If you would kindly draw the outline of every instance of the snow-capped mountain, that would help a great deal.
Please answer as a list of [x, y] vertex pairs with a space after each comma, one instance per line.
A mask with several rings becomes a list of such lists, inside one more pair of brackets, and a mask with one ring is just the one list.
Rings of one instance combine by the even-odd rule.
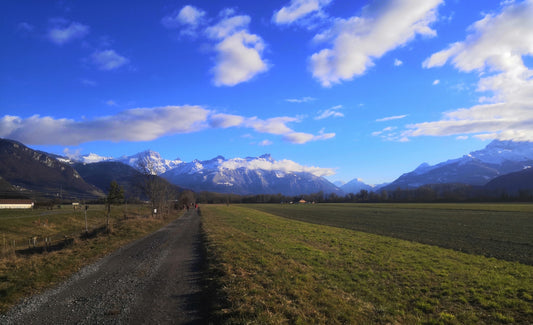
[[90, 153], [86, 155], [70, 155], [67, 157], [57, 156], [55, 157], [57, 160], [71, 165], [77, 163], [89, 164], [107, 161], [111, 161], [115, 159], [113, 157], [109, 157], [101, 156], [97, 154], [93, 153]]
[[79, 163], [88, 164], [111, 161], [120, 162], [139, 170], [145, 168], [153, 174], [158, 175], [162, 174], [169, 170], [174, 168], [183, 163], [179, 158], [173, 160], [163, 159], [159, 153], [151, 150], [147, 150], [130, 156], [125, 156], [118, 158], [102, 156], [92, 153], [85, 155], [65, 157], [57, 157], [57, 160], [71, 164]]
[[360, 179], [356, 178], [341, 186], [340, 189], [345, 193], [359, 193], [361, 190], [374, 191], [374, 187], [365, 183]]
[[147, 150], [131, 156], [124, 156], [115, 160], [118, 161], [137, 169], [143, 169], [145, 168], [153, 174], [156, 175], [160, 175], [185, 163], [179, 159], [171, 160], [163, 159], [159, 153], [151, 150]]
[[170, 160], [165, 159], [157, 152], [149, 150], [130, 156], [125, 156], [117, 159], [108, 157], [103, 157], [93, 154], [82, 156], [69, 160], [71, 164], [78, 162], [88, 164], [106, 161], [115, 161], [123, 163], [143, 172], [145, 168], [153, 174], [164, 177], [172, 183], [179, 186], [197, 191], [212, 191], [225, 193], [248, 194], [274, 194], [281, 193], [287, 195], [294, 195], [314, 193], [318, 192], [342, 194], [341, 190], [323, 177], [332, 173], [331, 169], [315, 167], [308, 167], [289, 160], [275, 160], [268, 154], [257, 157], [237, 158], [227, 159], [222, 156], [218, 156], [212, 159], [203, 161], [197, 160], [190, 162], [184, 162], [180, 159]]
[[220, 156], [204, 161], [195, 160], [189, 163], [183, 163], [161, 175], [172, 183], [180, 186], [198, 191], [211, 191], [224, 193], [247, 194], [277, 194], [294, 195], [314, 193], [321, 191], [325, 193], [341, 193], [340, 189], [322, 177], [329, 170], [313, 167], [306, 167], [289, 160], [275, 161], [269, 154], [258, 157], [253, 157], [226, 159]]
[[423, 185], [430, 184], [459, 183], [474, 185], [484, 185], [496, 177], [510, 173], [519, 171], [533, 166], [533, 142], [519, 142], [494, 140], [483, 149], [471, 153], [460, 158], [450, 160], [431, 166], [425, 162], [411, 172], [404, 174], [385, 188], [391, 190], [398, 188], [416, 188]]

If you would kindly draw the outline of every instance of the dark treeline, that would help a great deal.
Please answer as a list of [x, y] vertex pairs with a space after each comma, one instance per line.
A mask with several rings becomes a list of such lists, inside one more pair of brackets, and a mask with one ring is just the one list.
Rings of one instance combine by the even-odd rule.
[[[205, 204], [256, 203], [312, 203], [381, 203], [389, 202], [393, 203], [410, 202], [414, 203], [449, 202], [533, 202], [533, 189], [526, 189], [509, 192], [505, 190], [490, 190], [480, 187], [462, 184], [439, 184], [437, 185], [427, 185], [414, 189], [401, 189], [370, 191], [362, 190], [357, 193], [350, 193], [343, 195], [320, 192], [310, 194], [298, 195], [268, 194], [243, 195], [202, 191], [203, 192], [193, 192], [189, 190], [183, 190], [179, 191], [171, 187], [163, 186], [158, 191], [154, 191], [147, 196], [151, 197], [153, 202], [126, 194], [123, 203], [150, 203], [163, 212], [163, 202], [173, 204], [175, 209], [181, 209], [186, 206], [196, 203]], [[62, 200], [56, 198], [49, 200], [36, 200], [36, 207], [48, 208], [75, 201], [71, 199]], [[84, 204], [106, 204], [106, 197], [80, 200]]]
[[482, 188], [461, 184], [441, 184], [437, 185], [428, 185], [413, 189], [380, 190], [375, 192], [371, 191], [363, 190], [357, 193], [349, 193], [343, 196], [332, 193], [328, 194], [321, 192], [309, 194], [293, 196], [278, 194], [241, 195], [206, 192], [195, 193], [196, 199], [198, 203], [216, 203], [220, 204], [235, 203], [299, 203], [300, 201], [308, 203], [369, 203], [392, 202], [428, 202], [533, 202], [533, 190], [521, 190], [509, 193], [504, 190], [487, 190]]

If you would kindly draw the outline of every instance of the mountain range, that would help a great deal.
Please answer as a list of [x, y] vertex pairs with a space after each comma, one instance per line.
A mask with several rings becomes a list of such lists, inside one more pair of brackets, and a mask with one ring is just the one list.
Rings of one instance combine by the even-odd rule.
[[383, 188], [387, 190], [402, 189], [412, 189], [417, 188], [423, 185], [434, 184], [447, 184], [458, 183], [479, 186], [483, 186], [495, 178], [514, 172], [518, 172], [533, 166], [533, 143], [529, 142], [524, 142], [502, 141], [495, 140], [490, 143], [482, 150], [474, 151], [460, 158], [449, 160], [432, 166], [426, 163], [422, 164], [414, 170], [408, 173], [403, 174], [397, 179]]
[[15, 141], [0, 139], [0, 178], [4, 179], [1, 183], [0, 193], [6, 197], [29, 196], [60, 197], [96, 197], [103, 196], [104, 192], [95, 186], [85, 181], [81, 175], [69, 164], [56, 158], [56, 156], [43, 152], [31, 149], [20, 143]]
[[186, 189], [246, 195], [251, 194], [270, 194], [297, 195], [321, 192], [342, 195], [349, 193], [357, 193], [362, 190], [377, 192], [381, 190], [412, 189], [425, 185], [454, 184], [465, 184], [494, 191], [503, 190], [511, 194], [533, 189], [533, 142], [493, 141], [482, 150], [474, 151], [460, 158], [449, 160], [432, 166], [424, 163], [414, 170], [402, 175], [392, 183], [381, 186], [371, 186], [357, 179], [335, 185], [323, 177], [324, 172], [320, 168], [306, 167], [288, 160], [275, 160], [268, 154], [257, 157], [233, 158], [227, 159], [219, 155], [211, 160], [185, 162], [178, 158], [173, 160], [163, 159], [159, 153], [149, 150], [134, 155], [117, 158], [105, 157], [93, 154], [71, 158], [62, 157], [31, 149], [18, 142], [0, 138], [0, 195], [7, 197], [22, 193], [29, 194], [39, 192], [48, 197], [62, 195], [81, 197], [103, 197], [111, 180], [115, 180], [133, 195], [140, 195], [134, 181], [140, 175], [147, 173], [166, 179], [170, 183]]

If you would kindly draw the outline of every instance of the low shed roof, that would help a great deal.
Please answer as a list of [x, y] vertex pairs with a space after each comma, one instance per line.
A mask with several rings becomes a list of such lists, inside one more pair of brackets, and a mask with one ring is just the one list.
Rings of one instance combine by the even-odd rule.
[[33, 201], [29, 199], [0, 199], [0, 204], [29, 204], [33, 203]]

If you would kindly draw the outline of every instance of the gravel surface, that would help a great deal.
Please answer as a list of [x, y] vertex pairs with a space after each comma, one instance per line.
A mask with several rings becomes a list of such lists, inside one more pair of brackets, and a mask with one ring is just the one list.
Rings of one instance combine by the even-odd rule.
[[193, 208], [190, 212], [156, 232], [124, 247], [93, 264], [83, 268], [64, 283], [39, 295], [27, 299], [4, 315], [0, 315], [0, 324], [203, 324], [206, 309], [201, 283], [204, 259], [200, 231], [200, 218]]

